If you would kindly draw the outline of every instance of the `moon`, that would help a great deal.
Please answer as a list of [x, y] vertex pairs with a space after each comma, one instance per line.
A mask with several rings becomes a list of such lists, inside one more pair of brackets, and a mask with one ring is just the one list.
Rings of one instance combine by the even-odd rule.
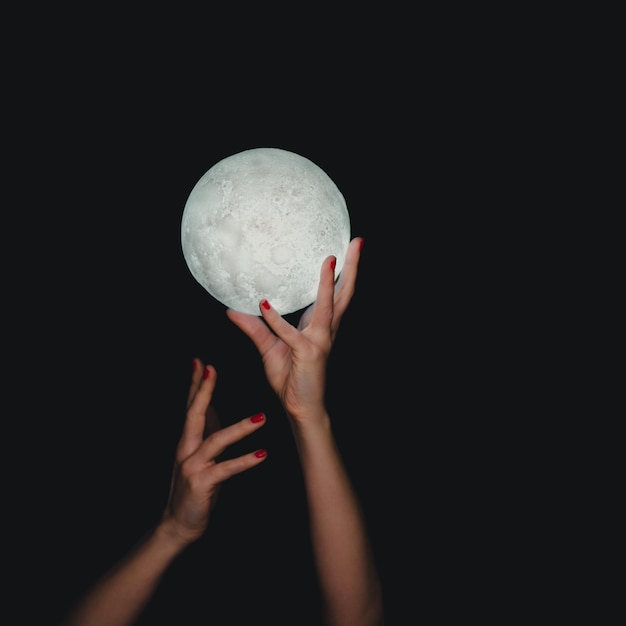
[[248, 314], [260, 315], [259, 302], [266, 298], [280, 315], [289, 314], [309, 306], [316, 300], [322, 262], [330, 255], [336, 256], [336, 277], [342, 269], [350, 239], [350, 218], [345, 199], [335, 183], [324, 170], [307, 158], [291, 151], [271, 147], [245, 150], [218, 161], [200, 178], [190, 192], [183, 211], [181, 226], [181, 240], [183, 255], [192, 276], [217, 300], [229, 308]]

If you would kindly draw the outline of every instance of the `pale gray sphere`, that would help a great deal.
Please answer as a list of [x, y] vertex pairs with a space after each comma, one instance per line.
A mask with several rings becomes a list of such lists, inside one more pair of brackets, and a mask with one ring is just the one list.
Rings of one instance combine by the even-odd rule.
[[198, 181], [191, 191], [184, 208], [181, 227], [182, 251], [191, 274], [213, 297], [228, 307], [241, 312], [259, 315], [259, 301], [266, 297], [279, 314], [284, 315], [307, 307], [316, 300], [322, 262], [329, 254], [337, 257], [335, 273], [337, 277], [343, 266], [350, 238], [350, 219], [344, 197], [330, 177], [312, 161], [296, 153], [276, 148], [254, 148], [226, 157], [211, 167]]

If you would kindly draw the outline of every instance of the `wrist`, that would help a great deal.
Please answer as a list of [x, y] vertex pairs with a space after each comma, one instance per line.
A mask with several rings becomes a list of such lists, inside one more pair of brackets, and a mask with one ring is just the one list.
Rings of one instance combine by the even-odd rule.
[[292, 432], [298, 446], [305, 445], [313, 445], [316, 447], [324, 442], [332, 441], [333, 437], [330, 418], [326, 410], [322, 408], [318, 411], [308, 412], [302, 412], [295, 414], [287, 413], [291, 427]]
[[173, 554], [177, 554], [181, 552], [195, 540], [195, 538], [190, 537], [188, 533], [181, 532], [176, 523], [172, 518], [163, 518], [157, 525], [153, 533], [154, 539]]
[[286, 410], [286, 413], [292, 426], [298, 430], [309, 431], [319, 431], [330, 430], [330, 418], [325, 408], [322, 406], [315, 409], [300, 409], [292, 411]]

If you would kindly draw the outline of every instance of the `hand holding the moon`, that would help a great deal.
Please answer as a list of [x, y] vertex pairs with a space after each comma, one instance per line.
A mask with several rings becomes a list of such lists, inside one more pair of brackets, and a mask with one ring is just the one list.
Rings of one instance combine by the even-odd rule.
[[278, 396], [289, 418], [301, 465], [308, 506], [311, 542], [321, 591], [325, 624], [341, 624], [347, 626], [381, 626], [384, 621], [382, 588], [358, 499], [346, 470], [330, 425], [331, 419], [325, 403], [326, 365], [342, 318], [353, 296], [363, 239], [355, 238], [349, 242], [345, 263], [336, 283], [334, 256], [328, 256], [322, 263], [316, 301], [305, 311], [296, 328], [283, 318], [265, 299], [258, 304], [262, 318], [228, 309], [226, 314], [253, 342], [261, 355], [268, 381]]
[[295, 419], [324, 409], [326, 363], [343, 316], [353, 296], [363, 239], [358, 237], [349, 242], [345, 262], [339, 279], [335, 281], [333, 257], [325, 258], [321, 269], [317, 300], [305, 310], [296, 328], [278, 314], [269, 301], [269, 310], [261, 302], [259, 309], [263, 318], [229, 309], [227, 315], [254, 343], [262, 357], [267, 378], [290, 417]]

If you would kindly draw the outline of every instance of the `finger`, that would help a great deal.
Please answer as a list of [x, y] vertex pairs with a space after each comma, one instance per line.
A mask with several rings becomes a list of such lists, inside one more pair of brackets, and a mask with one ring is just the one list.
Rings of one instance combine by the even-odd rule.
[[336, 256], [329, 256], [323, 261], [320, 273], [320, 278], [317, 295], [310, 323], [311, 332], [316, 334], [321, 332], [329, 334], [332, 320], [333, 320], [335, 275], [336, 260]]
[[[360, 254], [363, 244], [363, 238], [357, 237], [350, 241], [342, 269], [335, 283], [334, 292], [334, 302], [332, 332], [335, 334], [341, 319], [354, 293], [355, 284], [358, 265]], [[311, 321], [315, 311], [318, 306], [318, 300], [304, 311], [298, 323], [298, 329], [303, 330]]]
[[261, 412], [226, 427], [220, 429], [211, 434], [203, 443], [196, 456], [199, 462], [203, 463], [215, 461], [229, 446], [244, 439], [247, 436], [260, 429], [266, 422], [266, 418], [265, 414]]
[[200, 375], [201, 379], [188, 407], [182, 435], [177, 450], [177, 455], [179, 461], [189, 456], [200, 447], [204, 439], [204, 433], [206, 422], [207, 411], [215, 388], [217, 377], [217, 373], [214, 367], [210, 365], [206, 365], [200, 370], [200, 374], [194, 370], [193, 377]]
[[242, 313], [228, 308], [226, 312], [228, 318], [250, 338], [262, 356], [274, 345], [277, 339], [261, 318], [257, 316]]
[[[303, 340], [300, 332], [279, 314], [271, 305], [267, 299], [263, 299], [258, 306], [263, 319], [274, 334], [274, 341], [276, 341], [276, 337], [291, 349], [297, 348], [298, 342]], [[265, 354], [262, 350], [261, 355]]]
[[350, 243], [348, 247], [344, 263], [336, 284], [335, 307], [341, 306], [345, 309], [354, 292], [361, 252], [364, 244], [364, 239], [360, 237], [356, 237]]
[[362, 248], [364, 242], [363, 238], [357, 237], [349, 243], [345, 261], [335, 286], [333, 324], [333, 331], [336, 332], [341, 319], [347, 308], [354, 294], [359, 262]]
[[196, 393], [199, 388], [202, 381], [202, 377], [204, 369], [204, 365], [200, 359], [194, 358], [192, 361], [192, 378], [189, 389], [188, 393], [187, 404], [187, 408], [190, 405]]
[[218, 485], [235, 475], [243, 472], [262, 463], [267, 457], [267, 452], [263, 449], [259, 449], [254, 452], [231, 459], [222, 461], [203, 470], [204, 475], [208, 478], [210, 475], [210, 480]]

